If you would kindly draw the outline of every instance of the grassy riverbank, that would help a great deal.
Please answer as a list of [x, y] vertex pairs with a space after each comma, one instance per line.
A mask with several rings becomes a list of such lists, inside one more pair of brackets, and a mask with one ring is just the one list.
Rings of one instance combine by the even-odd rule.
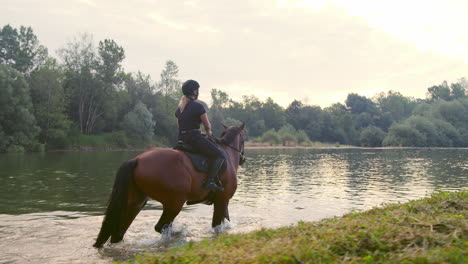
[[189, 243], [160, 254], [148, 254], [136, 257], [131, 263], [468, 263], [468, 190], [456, 192], [439, 192], [430, 197], [402, 204], [391, 204], [363, 212], [350, 213], [342, 217], [331, 218], [309, 223], [299, 221], [297, 225], [275, 229], [264, 229], [246, 234], [221, 235], [215, 239]]
[[[111, 132], [98, 135], [93, 135], [77, 134], [70, 138], [66, 145], [66, 147], [49, 149], [46, 151], [101, 151], [124, 150], [140, 150], [142, 151], [155, 146], [162, 147], [171, 147], [174, 145], [165, 138], [154, 136], [149, 142], [142, 142], [134, 138], [130, 138], [122, 131]], [[289, 148], [294, 147], [321, 148], [354, 147], [353, 146], [328, 143], [307, 141], [297, 145], [295, 142], [285, 142], [288, 144], [279, 144], [255, 142], [246, 142], [245, 144], [246, 148]]]
[[155, 146], [166, 147], [172, 145], [164, 138], [153, 137], [150, 141], [143, 142], [135, 138], [129, 138], [121, 131], [111, 133], [107, 133], [99, 135], [93, 135], [77, 134], [70, 138], [66, 146], [59, 148], [54, 148], [46, 150], [51, 152], [60, 151], [104, 151], [127, 150], [131, 151], [136, 150], [142, 151]]

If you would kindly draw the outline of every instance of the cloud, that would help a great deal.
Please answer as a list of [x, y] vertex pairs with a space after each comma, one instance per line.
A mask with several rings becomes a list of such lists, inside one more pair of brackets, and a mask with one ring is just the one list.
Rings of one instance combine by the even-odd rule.
[[365, 19], [370, 27], [381, 29], [391, 36], [401, 40], [414, 43], [419, 50], [424, 51], [431, 51], [454, 58], [461, 58], [468, 64], [468, 37], [459, 33], [468, 31], [468, 24], [461, 22], [465, 19], [468, 6], [468, 2], [464, 1], [425, 1], [417, 0], [413, 1], [397, 0], [384, 2], [371, 0], [358, 0], [354, 1], [342, 0], [303, 0], [301, 1], [291, 0], [282, 1], [282, 8], [305, 7], [315, 10], [320, 10], [327, 6], [334, 6], [343, 9], [348, 15], [360, 17]]
[[187, 0], [189, 1], [184, 1], [183, 4], [188, 7], [192, 8], [196, 8], [199, 4], [200, 1], [198, 0]]
[[77, 1], [93, 7], [97, 6], [95, 2], [92, 0], [77, 0]]
[[455, 1], [411, 3], [398, 0], [389, 2], [329, 0], [299, 1], [286, 0], [273, 2], [269, 0], [241, 1], [220, 0], [216, 1], [162, 1], [136, 0], [131, 2], [106, 0], [65, 2], [57, 0], [39, 2], [32, 1], [20, 4], [13, 1], [0, 10], [0, 23], [7, 24], [32, 26], [42, 43], [52, 51], [64, 45], [69, 38], [82, 32], [92, 33], [96, 41], [111, 38], [124, 47], [126, 53], [125, 70], [135, 72], [139, 70], [157, 79], [166, 61], [170, 59], [176, 62], [180, 69], [180, 79], [185, 80], [191, 78], [199, 80], [209, 99], [209, 89], [216, 88], [228, 92], [232, 97], [241, 98], [243, 93], [256, 95], [263, 100], [268, 96], [285, 106], [294, 99], [308, 99], [310, 104], [329, 105], [331, 99], [343, 102], [348, 92], [391, 90], [401, 91], [403, 95], [423, 97], [427, 88], [444, 80], [453, 81], [466, 75], [468, 68], [465, 55], [468, 48], [468, 38], [460, 33], [468, 31], [468, 21], [461, 16], [467, 4]]
[[168, 19], [165, 17], [159, 14], [155, 13], [151, 13], [147, 15], [153, 20], [159, 23], [169, 27], [176, 30], [183, 31], [187, 30], [190, 28], [188, 26], [182, 23], [173, 21]]

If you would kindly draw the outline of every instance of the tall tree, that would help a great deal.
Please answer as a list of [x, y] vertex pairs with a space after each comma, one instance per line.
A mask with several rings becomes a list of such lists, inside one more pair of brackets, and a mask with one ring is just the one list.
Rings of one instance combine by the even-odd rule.
[[318, 106], [304, 106], [299, 113], [299, 120], [301, 120], [302, 125], [297, 129], [304, 129], [310, 139], [316, 141], [320, 141], [324, 140], [323, 131], [324, 126], [323, 113], [322, 109]]
[[116, 105], [126, 99], [117, 92], [124, 80], [124, 74], [122, 64], [125, 57], [124, 49], [113, 40], [105, 39], [104, 41], [100, 41], [98, 47], [98, 54], [96, 70], [96, 76], [99, 83], [100, 89], [105, 96], [99, 109], [102, 113], [102, 117], [95, 121], [95, 130], [109, 132], [116, 128], [119, 121], [118, 119], [121, 112], [121, 106]]
[[160, 92], [164, 95], [165, 100], [165, 107], [166, 107], [165, 111], [167, 112], [171, 111], [170, 104], [171, 99], [178, 100], [181, 94], [180, 90], [181, 86], [181, 81], [177, 79], [179, 71], [178, 67], [173, 61], [169, 60], [166, 63], [164, 68], [160, 75], [160, 80], [157, 85]]
[[182, 94], [181, 89], [181, 83], [178, 79], [178, 74], [179, 70], [177, 66], [174, 62], [170, 60], [166, 62], [165, 66], [160, 75], [160, 80], [157, 84], [157, 91], [155, 94], [153, 102], [154, 102], [155, 106], [152, 110], [154, 118], [157, 124], [155, 132], [158, 135], [166, 137], [171, 143], [175, 143], [177, 139], [177, 133], [173, 133], [177, 130], [177, 121], [174, 114], [180, 98]]
[[77, 122], [81, 133], [88, 133], [92, 130], [89, 126], [89, 115], [93, 113], [93, 105], [97, 105], [94, 101], [96, 94], [95, 87], [98, 85], [93, 77], [93, 68], [96, 64], [96, 56], [94, 48], [92, 35], [86, 34], [82, 34], [82, 35], [67, 43], [65, 47], [59, 50], [59, 52], [64, 64], [66, 72], [65, 86], [67, 95], [70, 99], [71, 102], [69, 110], [72, 118]]
[[287, 108], [286, 107], [285, 114], [287, 119], [289, 123], [293, 125], [296, 129], [303, 129], [305, 126], [301, 117], [301, 111], [303, 107], [303, 103], [302, 102], [297, 100], [293, 100]]
[[381, 93], [377, 95], [376, 100], [379, 107], [382, 113], [389, 113], [394, 121], [398, 122], [410, 116], [413, 109], [415, 105], [411, 99], [403, 96], [401, 93], [392, 90], [387, 93]]
[[328, 114], [333, 128], [333, 133], [327, 136], [331, 142], [332, 141], [339, 142], [343, 144], [355, 144], [358, 139], [358, 134], [355, 128], [355, 125], [351, 113], [349, 113], [347, 109], [343, 104], [339, 103], [335, 103], [329, 107], [325, 108], [326, 113]]
[[346, 105], [349, 110], [350, 110], [352, 114], [359, 114], [365, 112], [366, 112], [372, 115], [378, 114], [378, 111], [376, 106], [374, 102], [364, 96], [360, 96], [360, 95], [353, 93], [349, 93], [346, 100]]
[[123, 74], [122, 63], [125, 58], [125, 53], [123, 47], [119, 46], [114, 40], [107, 39], [99, 42], [98, 51], [99, 56], [98, 60], [97, 71], [98, 75], [103, 82], [105, 84], [113, 86], [118, 84], [122, 82], [123, 78]]
[[[243, 97], [242, 95], [243, 100], [242, 105], [242, 112], [241, 116], [233, 118], [240, 120], [245, 120], [244, 122], [246, 123], [248, 127], [252, 125], [259, 120], [263, 120], [262, 119], [260, 115], [260, 110], [262, 106], [262, 102], [259, 99], [259, 98], [253, 95], [248, 96], [244, 95]], [[265, 127], [270, 127], [266, 122], [265, 123]]]
[[156, 88], [151, 79], [151, 76], [138, 71], [135, 75], [129, 73], [124, 75], [124, 86], [126, 91], [130, 94], [132, 100], [133, 106], [139, 101], [143, 102], [148, 108], [152, 108], [156, 107], [156, 101], [154, 97], [156, 90]]
[[213, 133], [213, 134], [217, 136], [218, 135], [222, 132], [222, 126], [224, 123], [224, 115], [225, 109], [229, 104], [230, 100], [228, 94], [220, 90], [215, 89], [211, 89], [211, 96], [212, 104], [210, 108], [210, 119], [212, 127]]
[[451, 84], [450, 89], [451, 98], [454, 99], [459, 99], [465, 97], [466, 89], [466, 82], [463, 78], [461, 81], [462, 82]]
[[35, 151], [43, 150], [43, 145], [39, 144], [36, 138], [41, 129], [37, 126], [33, 111], [33, 106], [31, 100], [29, 87], [24, 77], [21, 73], [9, 66], [0, 64], [0, 148], [0, 152]]
[[210, 91], [212, 103], [212, 107], [214, 107], [227, 108], [229, 105], [231, 101], [228, 94], [227, 93], [217, 89], [213, 89]]
[[65, 112], [66, 108], [66, 102], [63, 84], [64, 80], [64, 75], [63, 71], [58, 65], [55, 59], [49, 57], [44, 66], [32, 72], [30, 83], [35, 115], [39, 126], [41, 130], [39, 137], [40, 142], [44, 144], [47, 149], [56, 148], [64, 148], [67, 144], [66, 139], [67, 135], [67, 131], [70, 125], [70, 122], [67, 117]]
[[447, 81], [443, 81], [442, 84], [433, 86], [427, 89], [427, 95], [432, 101], [441, 99], [447, 101], [451, 100], [450, 95], [450, 89], [448, 85]]
[[8, 65], [24, 74], [28, 74], [36, 67], [42, 64], [47, 59], [47, 50], [44, 46], [40, 45], [38, 40], [31, 27], [27, 27], [21, 26], [19, 31], [9, 25], [5, 25], [0, 31], [0, 63]]
[[267, 128], [273, 128], [277, 130], [284, 126], [286, 122], [284, 111], [284, 109], [278, 104], [274, 102], [272, 98], [268, 97], [264, 103], [263, 103], [260, 111], [261, 119], [263, 119]]
[[82, 133], [90, 134], [96, 130], [96, 126], [106, 113], [109, 120], [115, 121], [115, 115], [110, 112], [112, 102], [115, 98], [115, 87], [122, 80], [121, 67], [121, 63], [124, 57], [123, 49], [110, 39], [100, 43], [97, 54], [95, 49], [92, 36], [88, 34], [83, 34], [78, 39], [76, 38], [59, 51], [66, 68], [66, 80], [65, 85], [67, 93], [72, 102], [70, 109], [72, 116], [77, 122]]

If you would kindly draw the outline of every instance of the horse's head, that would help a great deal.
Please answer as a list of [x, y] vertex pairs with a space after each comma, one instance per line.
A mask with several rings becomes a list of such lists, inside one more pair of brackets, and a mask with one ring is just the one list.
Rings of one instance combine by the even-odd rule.
[[239, 165], [241, 165], [245, 162], [244, 149], [245, 122], [242, 122], [242, 123], [239, 127], [235, 126], [227, 126], [223, 125], [224, 130], [223, 131], [221, 135], [220, 142], [224, 145], [234, 150], [239, 153], [240, 157], [239, 161]]

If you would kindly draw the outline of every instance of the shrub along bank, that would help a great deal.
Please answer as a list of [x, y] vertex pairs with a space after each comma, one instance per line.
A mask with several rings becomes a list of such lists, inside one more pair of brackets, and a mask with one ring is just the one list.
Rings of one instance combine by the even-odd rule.
[[158, 254], [148, 254], [136, 257], [131, 263], [468, 263], [468, 227], [467, 223], [468, 211], [468, 190], [456, 192], [438, 192], [430, 197], [402, 204], [392, 204], [362, 212], [353, 212], [340, 217], [331, 218], [309, 223], [299, 221], [298, 225], [274, 229], [263, 229], [246, 234], [224, 234], [215, 239], [208, 239], [198, 242], [190, 242], [183, 246]]

